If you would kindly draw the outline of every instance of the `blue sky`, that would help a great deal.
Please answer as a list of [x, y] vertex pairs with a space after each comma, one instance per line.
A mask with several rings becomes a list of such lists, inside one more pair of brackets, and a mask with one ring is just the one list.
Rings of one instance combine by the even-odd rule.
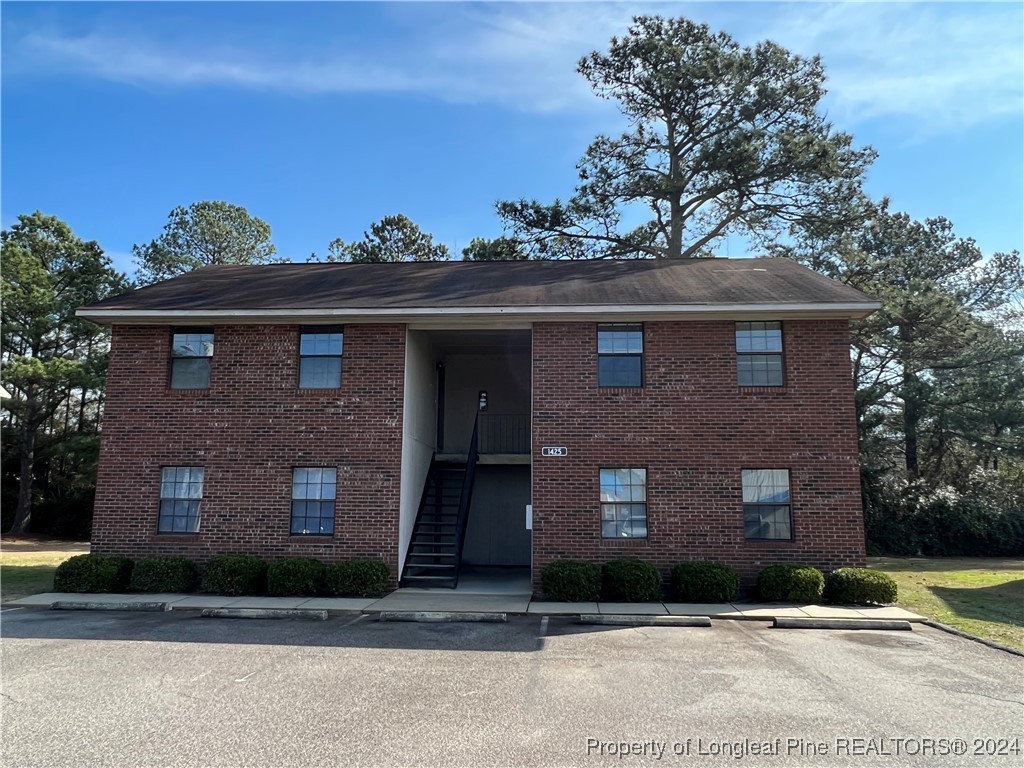
[[[868, 180], [868, 191], [916, 217], [944, 215], [988, 252], [1021, 248], [1024, 237], [1024, 12], [1020, 3], [562, 3], [2, 3], [0, 223], [9, 228], [18, 214], [39, 209], [63, 218], [84, 238], [98, 240], [121, 269], [131, 270], [131, 246], [157, 237], [174, 205], [219, 198], [244, 206], [271, 225], [279, 254], [300, 261], [338, 237], [357, 239], [373, 220], [401, 211], [455, 251], [475, 236], [497, 236], [502, 230], [492, 204], [500, 198], [536, 197], [545, 202], [572, 193], [576, 161], [595, 133], [620, 131], [623, 124], [614, 109], [592, 95], [574, 69], [577, 59], [625, 30], [631, 15], [648, 12], [684, 15], [728, 32], [746, 45], [767, 37], [800, 54], [821, 54], [830, 77], [825, 107], [834, 123], [880, 153]], [[727, 255], [745, 255], [742, 242], [732, 241]]]

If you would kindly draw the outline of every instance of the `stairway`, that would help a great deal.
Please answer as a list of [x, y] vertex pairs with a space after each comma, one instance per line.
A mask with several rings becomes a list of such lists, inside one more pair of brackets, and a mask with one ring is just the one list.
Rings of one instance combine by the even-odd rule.
[[462, 464], [435, 462], [431, 467], [412, 534], [401, 581], [402, 587], [432, 587], [453, 588], [457, 585], [459, 568], [462, 552], [462, 543], [459, 539], [459, 518], [460, 504], [467, 473], [467, 466]]

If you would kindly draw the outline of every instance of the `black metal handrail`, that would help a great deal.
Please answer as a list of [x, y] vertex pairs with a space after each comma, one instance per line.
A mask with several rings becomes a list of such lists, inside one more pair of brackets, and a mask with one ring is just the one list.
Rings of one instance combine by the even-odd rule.
[[456, 530], [457, 555], [455, 565], [454, 581], [457, 586], [461, 568], [462, 553], [473, 489], [478, 458], [479, 412], [475, 420], [466, 463], [466, 467], [460, 499]]
[[[415, 534], [416, 526], [419, 522], [425, 506], [430, 485], [430, 478], [435, 474], [436, 456], [436, 451], [432, 455], [421, 494], [415, 518], [413, 522], [413, 529], [410, 533], [410, 545]], [[402, 574], [404, 578], [408, 566], [408, 562], [411, 556], [411, 545], [406, 552], [406, 561], [403, 565]]]

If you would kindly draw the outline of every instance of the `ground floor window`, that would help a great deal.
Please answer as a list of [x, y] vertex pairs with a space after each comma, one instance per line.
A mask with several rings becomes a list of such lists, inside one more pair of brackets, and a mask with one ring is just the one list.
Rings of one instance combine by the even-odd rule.
[[790, 481], [788, 469], [751, 469], [742, 471], [742, 487], [745, 537], [749, 539], [792, 539]]
[[294, 535], [333, 535], [334, 529], [337, 471], [333, 468], [305, 468], [295, 467], [293, 472], [291, 522], [290, 532]]
[[158, 533], [197, 533], [199, 529], [199, 512], [203, 489], [204, 467], [163, 467], [161, 475], [160, 503], [158, 529]]
[[600, 489], [602, 532], [603, 538], [647, 538], [647, 505], [646, 468], [608, 468], [600, 470]]

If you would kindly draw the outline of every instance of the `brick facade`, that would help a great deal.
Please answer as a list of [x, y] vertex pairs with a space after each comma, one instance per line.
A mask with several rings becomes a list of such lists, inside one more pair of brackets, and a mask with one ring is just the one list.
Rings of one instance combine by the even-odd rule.
[[[298, 326], [216, 325], [210, 389], [204, 390], [170, 390], [167, 384], [171, 334], [169, 326], [114, 326], [110, 359], [92, 540], [93, 551], [123, 554], [134, 558], [154, 554], [181, 554], [202, 563], [217, 553], [254, 553], [265, 557], [312, 556], [327, 562], [358, 556], [382, 558], [397, 576], [399, 505], [405, 346], [405, 325], [357, 325], [346, 328], [341, 390], [298, 390]], [[337, 504], [334, 536], [290, 536], [291, 471], [293, 466], [338, 467]], [[157, 534], [161, 466], [203, 466], [205, 470], [200, 533], [187, 535]]]
[[[778, 388], [738, 388], [733, 322], [658, 322], [645, 324], [645, 387], [638, 389], [598, 389], [597, 382], [596, 327], [591, 323], [540, 323], [533, 330], [533, 545], [534, 587], [539, 587], [539, 570], [555, 559], [570, 557], [600, 562], [628, 555], [652, 562], [665, 573], [681, 561], [715, 559], [735, 567], [748, 585], [764, 565], [796, 560], [824, 568], [864, 564], [865, 554], [854, 403], [847, 321], [797, 320], [783, 322], [786, 386]], [[741, 469], [790, 469], [793, 541], [748, 541], [744, 539]], [[648, 539], [603, 539], [601, 533], [598, 470], [602, 467], [647, 468]], [[542, 458], [541, 446], [566, 446], [566, 458]]]
[[[847, 320], [792, 320], [784, 322], [786, 387], [737, 388], [732, 321], [645, 323], [644, 388], [598, 389], [594, 322], [536, 323], [533, 332], [533, 570], [535, 587], [545, 564], [564, 556], [600, 561], [632, 555], [653, 562], [664, 572], [684, 560], [716, 559], [738, 568], [748, 585], [761, 567], [780, 561], [801, 561], [824, 568], [864, 564], [865, 553]], [[217, 325], [209, 390], [172, 390], [167, 387], [171, 329], [166, 326], [114, 326], [93, 530], [93, 551], [130, 555], [182, 554], [202, 563], [215, 553], [240, 552], [272, 558], [303, 555], [329, 562], [357, 556], [382, 558], [397, 577], [405, 342], [404, 324], [346, 326], [341, 390], [298, 390], [298, 326], [276, 325]], [[745, 541], [740, 475], [742, 469], [790, 469], [793, 541]], [[648, 474], [648, 539], [602, 539], [598, 471], [602, 467], [645, 467]], [[334, 536], [290, 536], [291, 469], [296, 465], [338, 468], [337, 507]], [[161, 466], [204, 466], [206, 470], [199, 534], [157, 534]], [[540, 448], [566, 445], [566, 458], [542, 458]]]

